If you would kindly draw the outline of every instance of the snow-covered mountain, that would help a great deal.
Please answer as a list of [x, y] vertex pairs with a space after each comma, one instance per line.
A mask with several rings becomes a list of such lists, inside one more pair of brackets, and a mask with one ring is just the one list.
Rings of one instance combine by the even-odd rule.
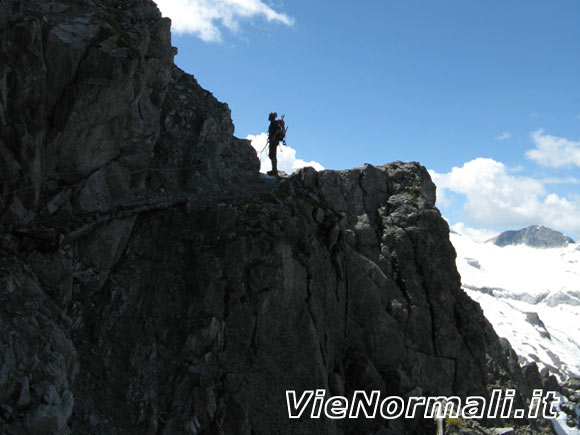
[[[472, 299], [480, 303], [488, 320], [492, 323], [498, 335], [507, 338], [518, 355], [528, 361], [536, 361], [540, 367], [547, 367], [562, 379], [580, 375], [580, 244], [576, 244], [570, 239], [561, 239], [544, 227], [530, 227], [519, 232], [504, 233], [488, 242], [477, 242], [465, 235], [453, 232], [450, 237], [457, 252], [457, 266], [462, 278], [463, 287]], [[559, 247], [543, 248], [528, 246], [524, 239], [539, 236], [538, 229], [542, 233], [550, 235], [550, 240], [559, 239], [563, 241]], [[502, 246], [497, 245], [497, 239], [501, 241]]]
[[491, 239], [489, 241], [499, 246], [517, 245], [522, 244], [532, 247], [539, 248], [549, 248], [564, 247], [575, 242], [574, 240], [567, 236], [544, 226], [534, 225], [519, 230], [511, 231], [506, 231]]

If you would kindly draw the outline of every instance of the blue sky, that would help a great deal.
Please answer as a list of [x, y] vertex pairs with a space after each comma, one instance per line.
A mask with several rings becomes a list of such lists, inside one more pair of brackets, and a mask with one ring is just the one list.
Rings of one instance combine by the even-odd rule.
[[197, 0], [158, 0], [161, 11], [173, 20], [173, 44], [180, 49], [175, 63], [196, 77], [200, 84], [230, 106], [238, 137], [256, 137], [266, 130], [268, 112], [285, 113], [289, 128], [287, 142], [298, 158], [318, 162], [327, 169], [345, 169], [369, 163], [378, 165], [397, 160], [416, 160], [431, 170], [438, 187], [438, 207], [452, 225], [463, 222], [467, 227], [501, 229], [543, 223], [577, 238], [580, 233], [580, 2], [576, 0], [550, 2], [543, 0], [453, 0], [437, 1], [391, 0], [356, 2], [339, 1]]

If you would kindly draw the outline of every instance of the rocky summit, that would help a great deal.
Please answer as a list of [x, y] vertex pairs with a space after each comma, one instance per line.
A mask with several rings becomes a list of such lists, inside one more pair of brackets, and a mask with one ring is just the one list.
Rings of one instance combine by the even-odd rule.
[[574, 243], [574, 240], [560, 232], [551, 229], [544, 226], [534, 225], [518, 230], [512, 230], [503, 232], [497, 236], [488, 241], [498, 246], [502, 247], [510, 245], [516, 245], [523, 244], [531, 247], [540, 248], [550, 248], [563, 247]]
[[[399, 162], [344, 171], [316, 171], [308, 167], [281, 181], [259, 174], [259, 161], [248, 141], [234, 138], [230, 110], [173, 63], [169, 23], [150, 0], [1, 0], [0, 15], [0, 434], [429, 434], [436, 430], [433, 419], [367, 419], [289, 418], [285, 391], [325, 390], [328, 395], [352, 396], [355, 390], [379, 391], [382, 396], [477, 395], [489, 398], [493, 388], [515, 388], [514, 404], [529, 404], [537, 370], [522, 371], [508, 343], [499, 339], [477, 305], [461, 289], [448, 227], [435, 206], [435, 188], [425, 168], [416, 163]], [[485, 428], [513, 426], [517, 433], [552, 433], [545, 420], [487, 418], [461, 433], [497, 433]]]

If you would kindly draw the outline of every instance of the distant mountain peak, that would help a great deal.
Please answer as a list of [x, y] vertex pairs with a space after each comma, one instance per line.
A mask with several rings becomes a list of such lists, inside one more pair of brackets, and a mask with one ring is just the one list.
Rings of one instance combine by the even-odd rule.
[[549, 248], [564, 247], [571, 243], [575, 243], [573, 239], [559, 232], [544, 226], [538, 225], [533, 225], [522, 229], [506, 231], [487, 241], [501, 247], [512, 245], [518, 245], [523, 244], [531, 247], [540, 248]]

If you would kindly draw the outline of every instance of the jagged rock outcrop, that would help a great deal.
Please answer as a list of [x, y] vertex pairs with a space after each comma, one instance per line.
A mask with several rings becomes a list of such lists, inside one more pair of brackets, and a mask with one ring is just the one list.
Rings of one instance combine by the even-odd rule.
[[[478, 306], [461, 290], [447, 225], [435, 207], [435, 187], [420, 164], [399, 162], [338, 172], [307, 169], [279, 182], [258, 175], [259, 162], [248, 142], [234, 137], [229, 109], [173, 65], [168, 23], [149, 0], [7, 1], [0, 4], [0, 168], [1, 172], [0, 323], [0, 433], [319, 434], [377, 434], [432, 433], [432, 420], [372, 420], [288, 419], [285, 390], [326, 389], [329, 393], [349, 395], [356, 389], [379, 390], [384, 395], [487, 395], [492, 388], [517, 388], [519, 405], [530, 397], [529, 387], [507, 342], [499, 340]], [[544, 430], [533, 421], [535, 433]]]
[[[379, 390], [385, 395], [434, 394], [487, 394], [488, 387], [522, 387], [515, 354], [507, 354], [477, 306], [459, 290], [459, 278], [453, 266], [454, 252], [446, 236], [448, 228], [434, 207], [434, 189], [425, 170], [416, 164], [399, 164], [341, 172], [305, 170], [260, 197], [211, 206], [201, 211], [170, 210], [137, 222], [124, 258], [120, 261], [82, 329], [95, 335], [78, 337], [87, 346], [99, 338], [94, 354], [116, 356], [95, 365], [91, 354], [80, 365], [91, 368], [79, 376], [88, 389], [103, 375], [131, 396], [113, 405], [85, 396], [77, 406], [98, 417], [96, 428], [80, 420], [81, 428], [103, 434], [110, 425], [111, 406], [130, 418], [123, 426], [141, 432], [151, 428], [162, 433], [181, 433], [193, 422], [199, 432], [260, 433], [295, 431], [302, 433], [376, 433], [385, 421], [360, 420], [351, 422], [309, 419], [289, 424], [284, 391], [323, 388], [335, 394], [350, 394], [356, 389]], [[408, 421], [390, 424], [391, 433], [419, 433], [430, 430], [431, 421]], [[114, 398], [114, 391], [100, 390], [99, 394]], [[119, 343], [133, 343], [120, 350]]]
[[511, 245], [525, 244], [525, 245], [538, 248], [553, 248], [566, 246], [570, 243], [574, 243], [574, 240], [567, 236], [559, 232], [543, 226], [534, 225], [515, 231], [506, 231], [491, 239], [489, 241], [501, 247]]

